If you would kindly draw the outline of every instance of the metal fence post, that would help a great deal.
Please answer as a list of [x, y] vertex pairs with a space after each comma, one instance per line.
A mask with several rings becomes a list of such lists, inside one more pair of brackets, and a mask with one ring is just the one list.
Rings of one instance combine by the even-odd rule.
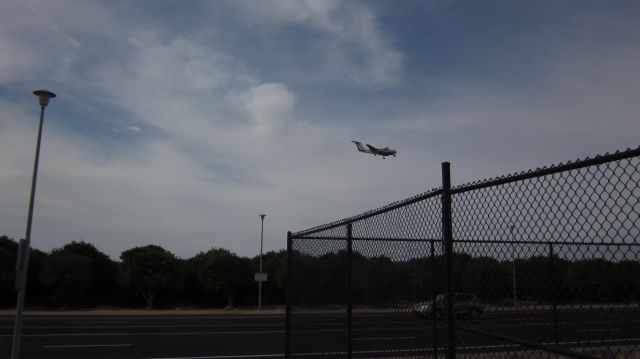
[[348, 222], [347, 227], [347, 291], [347, 335], [347, 356], [349, 359], [352, 358], [352, 293], [352, 224]]
[[455, 334], [453, 306], [453, 302], [454, 298], [453, 291], [452, 273], [453, 269], [453, 240], [452, 219], [451, 196], [451, 187], [450, 162], [442, 162], [442, 227], [445, 257], [445, 287], [446, 309], [446, 322], [447, 339], [445, 357], [448, 359], [455, 359]]
[[435, 254], [435, 247], [434, 240], [430, 240], [430, 248], [431, 270], [431, 278], [433, 290], [432, 297], [432, 308], [431, 312], [432, 316], [433, 343], [433, 348], [434, 358], [437, 358], [438, 354], [438, 342], [436, 314], [436, 297], [437, 293], [435, 292], [437, 276], [436, 277]]
[[553, 243], [549, 243], [549, 257], [550, 277], [552, 282], [551, 289], [551, 296], [553, 316], [555, 343], [559, 346], [559, 334], [558, 319], [557, 306], [556, 299], [557, 285], [554, 261], [554, 256]]
[[290, 231], [287, 234], [286, 270], [285, 295], [286, 308], [285, 325], [285, 358], [290, 358], [291, 346], [290, 336], [291, 332], [291, 306], [293, 305], [291, 296], [292, 282], [292, 235]]

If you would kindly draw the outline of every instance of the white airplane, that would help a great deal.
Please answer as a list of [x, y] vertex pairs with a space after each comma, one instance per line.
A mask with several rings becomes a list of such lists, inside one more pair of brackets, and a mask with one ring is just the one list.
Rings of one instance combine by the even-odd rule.
[[356, 144], [358, 151], [366, 153], [374, 154], [374, 156], [381, 155], [385, 160], [386, 156], [392, 156], [396, 157], [396, 155], [397, 151], [388, 147], [381, 148], [377, 148], [368, 144], [365, 145], [368, 147], [364, 147], [361, 142], [355, 141], [351, 141]]

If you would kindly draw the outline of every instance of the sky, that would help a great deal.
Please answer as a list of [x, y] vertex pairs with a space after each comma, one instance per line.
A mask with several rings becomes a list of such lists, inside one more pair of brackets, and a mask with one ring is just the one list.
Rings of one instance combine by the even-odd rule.
[[[31, 240], [34, 247], [48, 252], [72, 241], [87, 241], [116, 260], [124, 250], [155, 243], [185, 259], [215, 246], [250, 258], [260, 253], [260, 214], [264, 213], [264, 252], [286, 248], [286, 231], [297, 231], [358, 214], [441, 186], [441, 162], [450, 161], [454, 185], [639, 146], [640, 123], [640, 2], [575, 0], [499, 1], [402, 0], [394, 1], [291, 0], [169, 1], [3, 0], [0, 4], [0, 234], [16, 239], [24, 237], [40, 108], [32, 91], [45, 87], [58, 95], [46, 109]], [[351, 140], [395, 148], [399, 156], [384, 159], [358, 152]]]

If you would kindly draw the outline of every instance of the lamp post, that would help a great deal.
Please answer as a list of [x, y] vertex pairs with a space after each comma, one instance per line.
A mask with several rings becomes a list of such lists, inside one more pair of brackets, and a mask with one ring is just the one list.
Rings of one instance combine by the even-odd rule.
[[[261, 222], [261, 236], [260, 249], [259, 270], [260, 275], [262, 275], [262, 264], [263, 244], [263, 237], [264, 223], [264, 219], [266, 216], [266, 214], [260, 214]], [[261, 310], [262, 296], [262, 278], [260, 278], [259, 282], [258, 280], [259, 286], [258, 306], [258, 310]]]
[[37, 176], [43, 124], [44, 112], [51, 98], [55, 98], [57, 94], [45, 89], [41, 89], [33, 92], [39, 99], [39, 104], [41, 109], [33, 172], [32, 179], [25, 239], [20, 241], [18, 257], [16, 263], [16, 287], [18, 294], [16, 308], [16, 315], [13, 338], [11, 359], [19, 359], [21, 330], [25, 296], [30, 247], [30, 242], [34, 205]]

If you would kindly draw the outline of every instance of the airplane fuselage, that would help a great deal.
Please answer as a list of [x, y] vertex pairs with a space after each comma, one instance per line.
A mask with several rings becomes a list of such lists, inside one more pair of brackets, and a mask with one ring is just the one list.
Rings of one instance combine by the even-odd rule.
[[365, 148], [360, 142], [356, 141], [351, 141], [356, 144], [358, 151], [366, 153], [374, 154], [374, 156], [381, 156], [384, 158], [388, 156], [396, 156], [397, 151], [388, 147], [381, 148], [377, 148], [373, 146], [368, 144], [367, 143]]
[[392, 156], [396, 154], [396, 152], [395, 150], [387, 149], [378, 149], [380, 150], [372, 151], [375, 154], [373, 155], [388, 156]]

